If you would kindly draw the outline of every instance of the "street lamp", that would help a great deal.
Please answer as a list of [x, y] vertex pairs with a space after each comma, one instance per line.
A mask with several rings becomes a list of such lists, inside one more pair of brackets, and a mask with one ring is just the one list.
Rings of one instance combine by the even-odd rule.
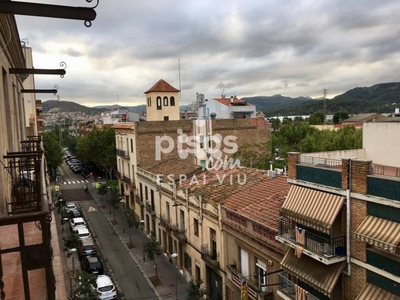
[[[177, 275], [177, 271], [175, 269], [175, 290], [176, 300], [178, 299], [178, 285], [177, 287], [178, 282], [177, 277], [178, 279]], [[174, 260], [175, 262], [175, 266], [177, 266], [177, 260], [178, 254], [176, 253], [172, 253], [171, 256]]]
[[120, 202], [122, 206], [122, 219], [126, 218], [125, 217], [124, 209], [126, 202], [124, 199], [121, 199]]
[[69, 219], [70, 218], [64, 217], [62, 220], [62, 231], [64, 231], [64, 225]]
[[73, 277], [75, 280], [75, 266], [74, 253], [78, 250], [75, 248], [73, 248], [68, 251], [71, 253], [72, 257], [72, 274], [70, 274], [70, 295], [72, 299], [73, 297]]

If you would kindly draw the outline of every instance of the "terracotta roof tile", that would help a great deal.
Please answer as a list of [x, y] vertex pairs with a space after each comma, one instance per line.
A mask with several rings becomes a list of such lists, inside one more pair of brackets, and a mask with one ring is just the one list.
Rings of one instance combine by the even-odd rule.
[[171, 158], [155, 164], [151, 166], [143, 168], [156, 175], [160, 174], [164, 175], [164, 181], [171, 181], [167, 176], [172, 175], [175, 180], [179, 180], [181, 174], [188, 176], [197, 172], [201, 171], [201, 167], [191, 164], [190, 164], [181, 159], [175, 158]]
[[289, 190], [290, 186], [286, 177], [280, 176], [274, 177], [264, 177], [256, 183], [250, 186], [243, 186], [235, 193], [230, 196], [224, 203], [225, 207], [249, 219], [260, 223], [272, 229], [277, 230], [277, 220], [279, 216], [279, 212], [282, 205]]
[[179, 90], [175, 88], [168, 83], [162, 79], [160, 79], [157, 83], [153, 85], [150, 89], [145, 92], [145, 94], [152, 92], [179, 92]]
[[232, 98], [233, 102], [231, 104], [231, 98], [214, 98], [214, 100], [224, 105], [228, 106], [232, 106], [233, 103], [233, 106], [253, 106], [252, 104], [247, 102], [240, 99], [235, 96], [235, 97]]
[[183, 189], [187, 189], [189, 193], [202, 197], [202, 199], [214, 205], [218, 203], [223, 202], [237, 190], [242, 188], [245, 186], [251, 186], [263, 178], [267, 176], [265, 171], [261, 170], [246, 168], [233, 168], [235, 169], [219, 170], [205, 170], [195, 174], [196, 178], [192, 177], [188, 177], [188, 179], [180, 183], [179, 187]]

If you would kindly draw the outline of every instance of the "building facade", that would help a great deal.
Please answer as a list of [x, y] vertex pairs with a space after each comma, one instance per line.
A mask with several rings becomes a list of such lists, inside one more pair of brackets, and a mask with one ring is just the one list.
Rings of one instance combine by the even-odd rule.
[[[400, 299], [400, 247], [400, 207], [398, 171], [399, 165], [382, 165], [385, 146], [389, 146], [389, 140], [382, 141], [380, 155], [373, 157], [369, 149], [371, 136], [375, 136], [385, 127], [398, 128], [397, 124], [390, 124], [369, 123], [364, 125], [364, 149], [305, 154], [295, 153], [288, 153], [288, 179], [291, 186], [289, 193], [282, 207], [279, 227], [280, 231], [276, 239], [289, 247], [281, 263], [284, 272], [280, 275], [280, 283], [278, 293], [283, 299], [296, 299], [296, 293], [309, 299]], [[394, 156], [392, 162], [397, 162]]]
[[146, 96], [146, 121], [167, 121], [178, 120], [180, 119], [179, 102], [179, 90], [175, 88], [168, 83], [162, 79], [161, 79], [156, 83], [149, 89], [145, 92]]

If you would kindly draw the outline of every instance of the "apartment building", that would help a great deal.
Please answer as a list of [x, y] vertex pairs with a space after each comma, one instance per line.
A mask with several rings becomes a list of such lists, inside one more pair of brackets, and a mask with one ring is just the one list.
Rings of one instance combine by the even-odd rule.
[[[52, 260], [56, 250], [52, 247], [50, 230], [51, 222], [48, 199], [48, 184], [46, 176], [46, 166], [42, 142], [39, 136], [27, 136], [36, 132], [34, 121], [35, 105], [35, 98], [30, 99], [29, 106], [25, 106], [25, 99], [22, 90], [27, 76], [12, 74], [11, 69], [25, 69], [27, 66], [14, 16], [10, 14], [0, 14], [0, 36], [2, 51], [0, 51], [0, 137], [0, 258], [0, 294], [2, 299], [56, 299], [56, 276], [63, 273], [58, 269], [53, 269]], [[57, 297], [66, 297], [62, 293], [62, 285], [58, 285]], [[29, 110], [29, 115], [24, 113]]]
[[280, 263], [284, 255], [284, 246], [274, 239], [279, 232], [278, 223], [280, 209], [289, 190], [289, 186], [286, 176], [269, 172], [269, 176], [265, 174], [261, 174], [255, 183], [243, 186], [238, 191], [227, 198], [222, 205], [222, 227], [224, 238], [223, 250], [226, 254], [224, 265], [226, 274], [226, 299], [240, 299], [245, 296], [249, 299], [277, 299], [277, 285], [279, 281]]
[[400, 123], [366, 123], [363, 127], [363, 149], [304, 154], [296, 153], [288, 153], [288, 180], [291, 185], [288, 195], [282, 207], [277, 240], [289, 247], [281, 263], [284, 272], [279, 274], [280, 282], [278, 294], [282, 299], [400, 299], [400, 221], [399, 170], [398, 155], [395, 154], [398, 143], [394, 137], [398, 135]]

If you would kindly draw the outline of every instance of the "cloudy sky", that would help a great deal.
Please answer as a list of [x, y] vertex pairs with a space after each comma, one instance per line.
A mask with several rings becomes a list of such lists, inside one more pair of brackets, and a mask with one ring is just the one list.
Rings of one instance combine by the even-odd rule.
[[[261, 95], [268, 96], [279, 94], [295, 97], [300, 96], [322, 97], [323, 89], [328, 89], [328, 99], [357, 86], [370, 86], [377, 83], [400, 81], [400, 0], [295, 0], [122, 0], [101, 0], [96, 10], [97, 16], [89, 29], [85, 27], [83, 21], [21, 16], [16, 16], [21, 39], [27, 39], [34, 52], [34, 68], [59, 68], [60, 60], [67, 63], [67, 75], [62, 79], [57, 76], [35, 76], [36, 88], [51, 88], [57, 83], [61, 100], [72, 101], [89, 106], [107, 104], [136, 105], [145, 103], [144, 92], [161, 78], [182, 91], [181, 104], [187, 104], [195, 99], [196, 92], [205, 94], [206, 98], [219, 97], [224, 90], [227, 96], [234, 95], [240, 97]], [[29, 0], [29, 2], [51, 3], [70, 6], [89, 6], [94, 5], [83, 0]], [[37, 98], [44, 100], [56, 98], [40, 93]], [[178, 61], [180, 60], [180, 83]]]

